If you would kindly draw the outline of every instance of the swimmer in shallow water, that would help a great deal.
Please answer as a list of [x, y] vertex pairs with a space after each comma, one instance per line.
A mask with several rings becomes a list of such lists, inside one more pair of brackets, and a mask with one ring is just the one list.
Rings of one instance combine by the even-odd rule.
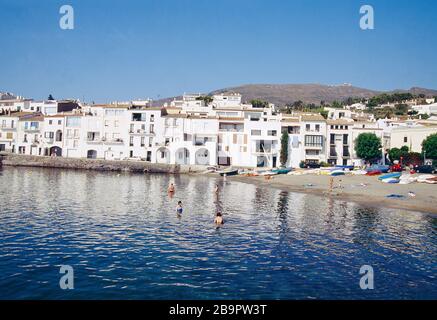
[[182, 213], [183, 212], [182, 203], [183, 202], [179, 201], [178, 202], [176, 209], [177, 214], [179, 217]]
[[215, 220], [214, 218], [214, 223], [217, 225], [223, 225], [224, 223], [224, 222], [221, 212], [218, 212], [216, 215]]
[[174, 193], [175, 192], [175, 188], [173, 183], [172, 182], [169, 186], [167, 191], [170, 193]]

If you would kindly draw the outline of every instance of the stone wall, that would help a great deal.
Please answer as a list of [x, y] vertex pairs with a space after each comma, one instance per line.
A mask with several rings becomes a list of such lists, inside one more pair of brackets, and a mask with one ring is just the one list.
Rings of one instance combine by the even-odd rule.
[[4, 153], [0, 155], [0, 165], [7, 166], [40, 167], [70, 169], [78, 169], [104, 171], [121, 171], [147, 173], [167, 173], [171, 174], [180, 173], [198, 173], [206, 170], [206, 166], [182, 165], [176, 165], [158, 164], [142, 161], [115, 161], [95, 159], [81, 159], [71, 158], [53, 157], [33, 156]]

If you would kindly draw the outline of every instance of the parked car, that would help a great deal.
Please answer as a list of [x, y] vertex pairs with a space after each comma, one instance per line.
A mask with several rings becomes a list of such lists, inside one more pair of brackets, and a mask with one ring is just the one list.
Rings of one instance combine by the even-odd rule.
[[319, 168], [322, 166], [318, 163], [317, 163], [307, 162], [309, 163], [305, 163], [305, 167], [308, 168]]
[[414, 167], [414, 171], [418, 173], [422, 173], [433, 174], [437, 172], [436, 168], [434, 166], [430, 165], [422, 165]]

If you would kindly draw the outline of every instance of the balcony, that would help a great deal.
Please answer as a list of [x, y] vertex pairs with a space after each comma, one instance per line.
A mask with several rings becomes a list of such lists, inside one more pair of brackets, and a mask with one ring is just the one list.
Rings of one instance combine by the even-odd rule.
[[27, 132], [39, 132], [40, 130], [39, 128], [35, 127], [31, 127], [29, 128], [25, 128], [24, 131]]
[[122, 144], [124, 143], [123, 139], [110, 139], [112, 140], [107, 140], [103, 142], [106, 144]]
[[132, 128], [129, 132], [129, 134], [134, 135], [147, 135], [146, 131], [144, 129], [140, 129], [132, 130]]
[[1, 126], [0, 129], [4, 131], [16, 131], [16, 127], [10, 126]]

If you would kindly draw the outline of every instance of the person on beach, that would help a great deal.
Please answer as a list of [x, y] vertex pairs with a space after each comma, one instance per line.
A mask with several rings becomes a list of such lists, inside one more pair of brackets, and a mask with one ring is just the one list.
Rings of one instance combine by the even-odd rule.
[[170, 193], [174, 193], [175, 192], [175, 188], [173, 183], [172, 182], [169, 186], [167, 191]]
[[217, 183], [215, 186], [214, 192], [215, 191], [216, 194], [220, 193], [219, 192], [219, 187]]
[[217, 212], [216, 216], [214, 220], [214, 223], [217, 225], [223, 225], [224, 223], [224, 222], [221, 212]]
[[181, 215], [183, 211], [182, 202], [180, 201], [179, 200], [176, 208], [177, 215], [179, 216]]

